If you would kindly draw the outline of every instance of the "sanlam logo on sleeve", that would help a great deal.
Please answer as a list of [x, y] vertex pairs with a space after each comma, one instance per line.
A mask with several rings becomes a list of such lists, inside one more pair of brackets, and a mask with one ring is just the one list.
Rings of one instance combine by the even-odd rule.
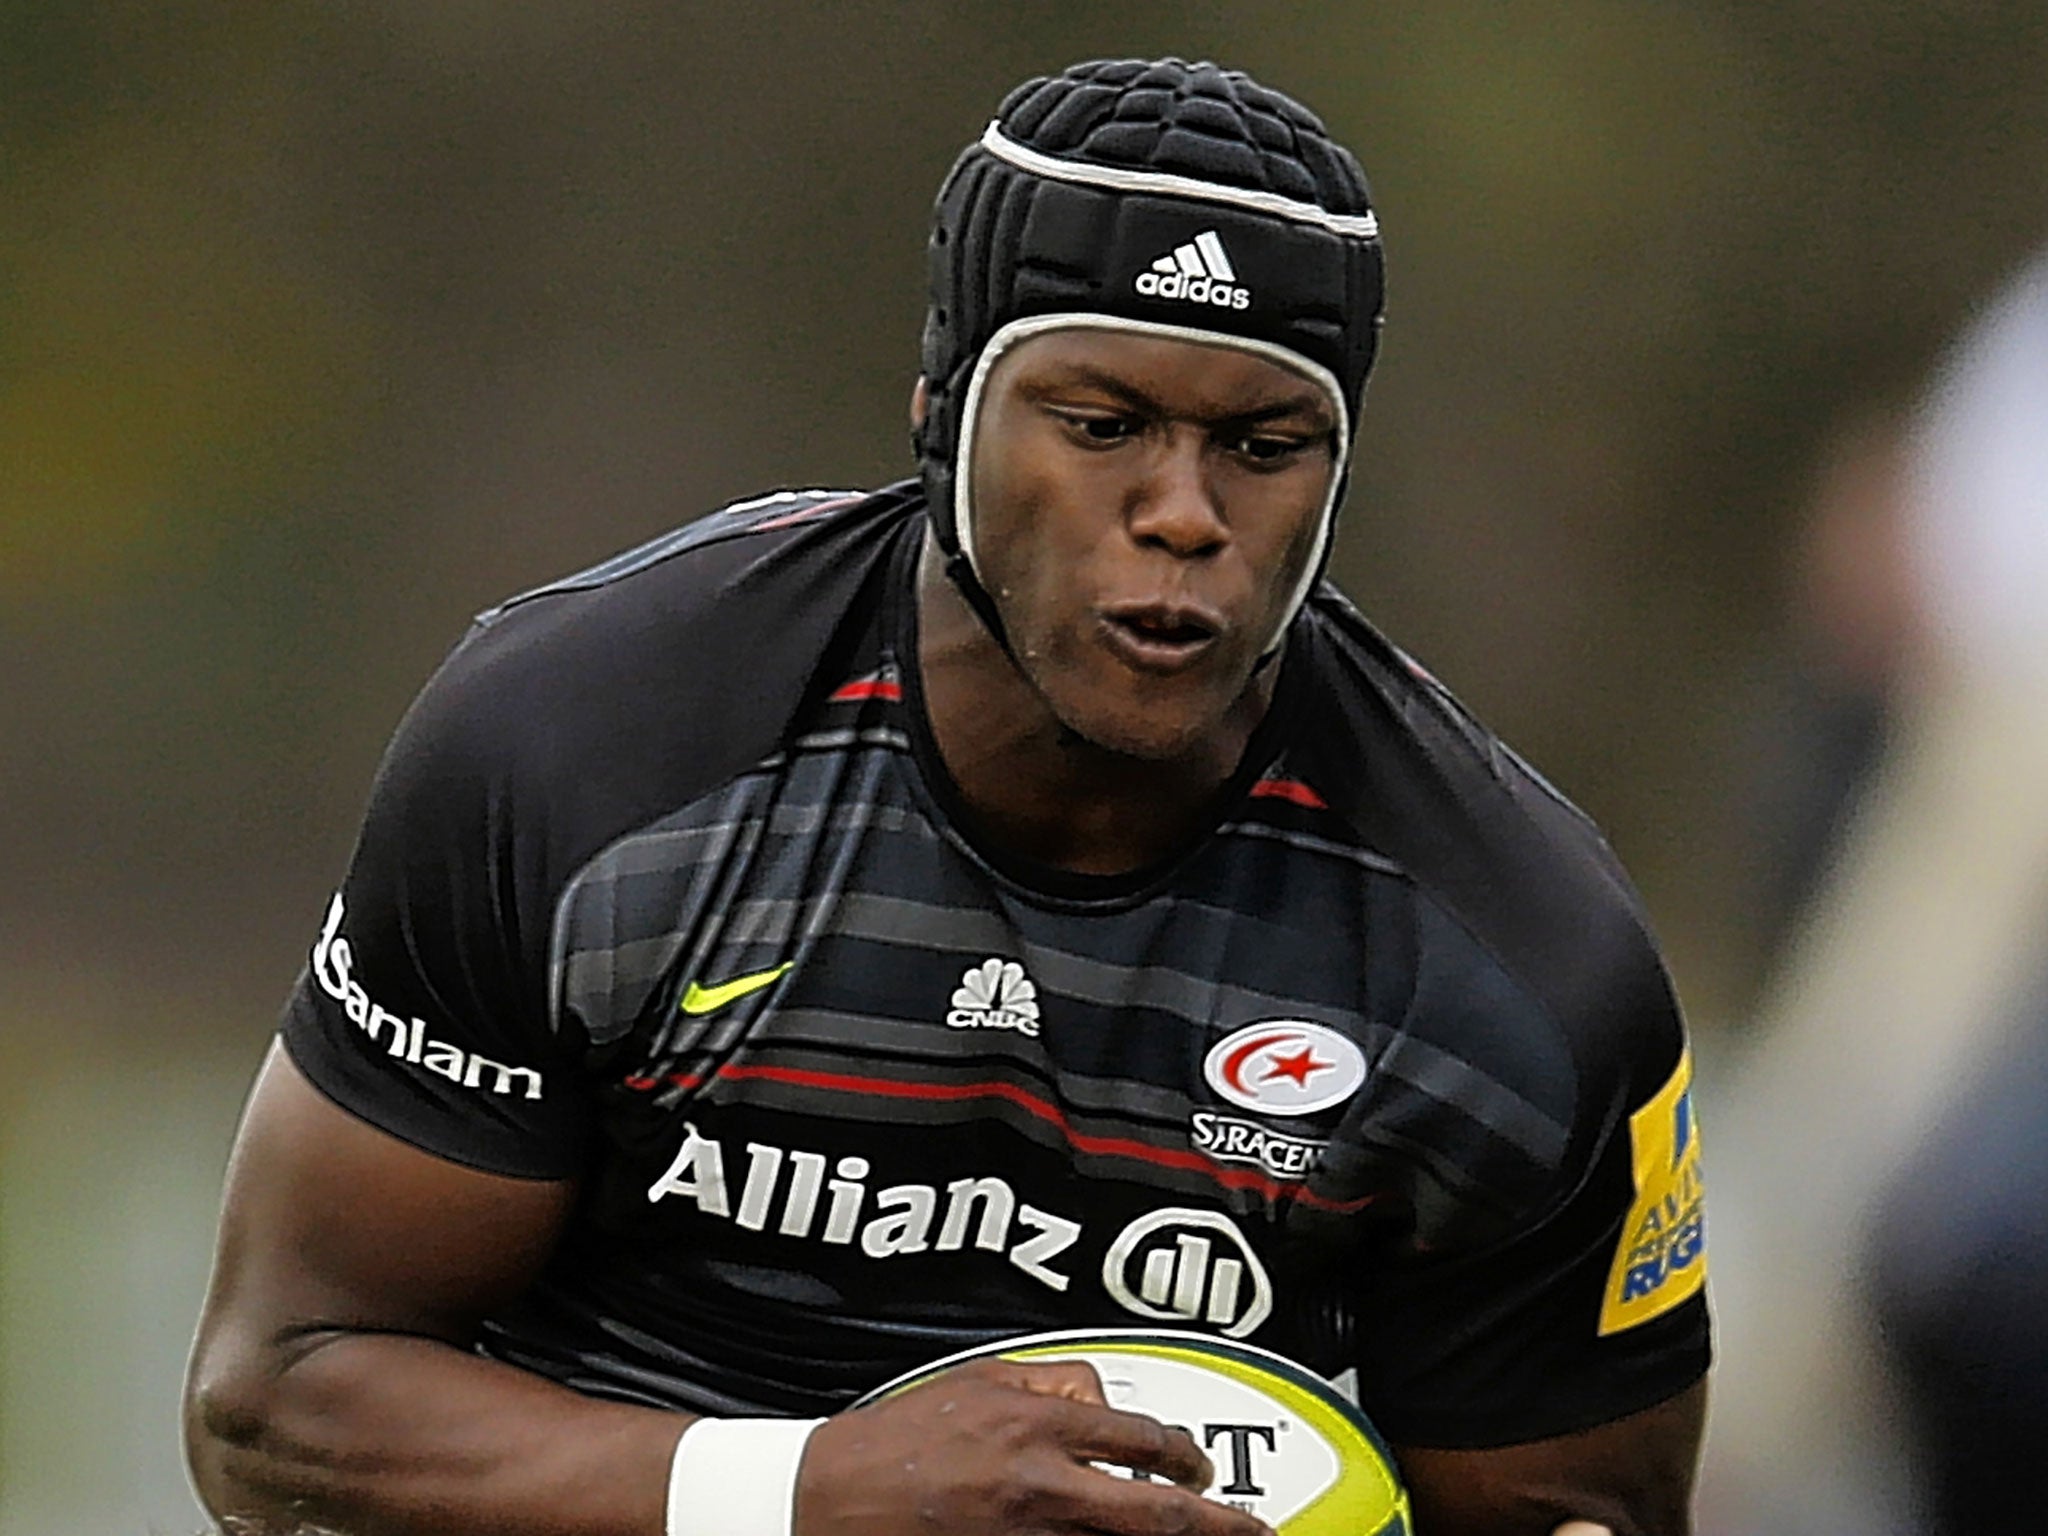
[[321, 990], [340, 1004], [349, 1020], [374, 1043], [382, 1045], [390, 1057], [438, 1074], [464, 1087], [501, 1095], [521, 1094], [528, 1101], [542, 1098], [543, 1079], [536, 1069], [504, 1064], [428, 1036], [423, 1019], [402, 1017], [374, 1002], [353, 975], [353, 954], [349, 940], [340, 934], [344, 911], [343, 897], [337, 892], [310, 957], [310, 972]]

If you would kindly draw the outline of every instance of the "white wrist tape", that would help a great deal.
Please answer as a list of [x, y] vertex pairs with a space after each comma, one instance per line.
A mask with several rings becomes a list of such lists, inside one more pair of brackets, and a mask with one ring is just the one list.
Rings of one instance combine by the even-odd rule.
[[689, 1426], [678, 1441], [671, 1464], [666, 1503], [666, 1536], [791, 1536], [797, 1475], [808, 1438], [823, 1420], [703, 1418]]

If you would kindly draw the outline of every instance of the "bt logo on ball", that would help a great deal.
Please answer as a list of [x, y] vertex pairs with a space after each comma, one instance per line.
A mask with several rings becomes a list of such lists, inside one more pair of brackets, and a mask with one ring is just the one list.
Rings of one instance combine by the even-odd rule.
[[[995, 1354], [1017, 1362], [1079, 1360], [1093, 1367], [1110, 1407], [1140, 1413], [1184, 1430], [1211, 1455], [1217, 1477], [1206, 1497], [1249, 1512], [1282, 1536], [1411, 1536], [1408, 1502], [1389, 1449], [1346, 1393], [1314, 1372], [1269, 1351], [1174, 1329], [1079, 1329], [997, 1341], [931, 1362], [865, 1394], [856, 1408], [903, 1392], [962, 1362]], [[1101, 1470], [1129, 1478], [1132, 1470], [1096, 1461]]]

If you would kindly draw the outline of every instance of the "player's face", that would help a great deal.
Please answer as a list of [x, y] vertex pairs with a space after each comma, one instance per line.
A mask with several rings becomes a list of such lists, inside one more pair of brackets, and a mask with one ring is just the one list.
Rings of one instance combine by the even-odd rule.
[[1198, 750], [1246, 699], [1258, 655], [1268, 645], [1312, 549], [1335, 463], [1336, 410], [1325, 392], [1308, 377], [1241, 349], [1085, 328], [1029, 337], [996, 362], [985, 385], [969, 472], [977, 572], [995, 599], [1022, 670], [1065, 727], [1118, 753], [1164, 759]]

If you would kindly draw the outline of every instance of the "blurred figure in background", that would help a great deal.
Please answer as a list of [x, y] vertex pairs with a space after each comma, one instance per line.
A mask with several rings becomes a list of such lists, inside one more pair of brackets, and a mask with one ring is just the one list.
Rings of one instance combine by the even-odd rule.
[[2048, 1443], [2048, 964], [2042, 964], [2036, 984], [2010, 1018], [1992, 1062], [1948, 1113], [1883, 1202], [1869, 1261], [1871, 1301], [1888, 1358], [1902, 1377], [1909, 1430], [1920, 1450], [1933, 1529], [1947, 1536], [2031, 1536], [2043, 1527], [2032, 1461]]
[[1907, 440], [1912, 415], [1903, 403], [1891, 403], [1857, 412], [1828, 438], [1796, 538], [1785, 599], [1791, 632], [1750, 720], [1746, 928], [1763, 965], [1782, 960], [1785, 941], [1826, 875], [1896, 733], [1899, 697], [1922, 639], [1905, 531]]
[[1936, 395], [1919, 460], [1924, 467], [1914, 529], [1928, 577], [1929, 615], [1972, 673], [2001, 680], [2018, 739], [2014, 766], [2032, 771], [2032, 787], [2017, 781], [2015, 922], [2005, 930], [2023, 970], [2020, 987], [1990, 1011], [1990, 1062], [1952, 1104], [1884, 1199], [1868, 1258], [1871, 1301], [1890, 1360], [1900, 1369], [1937, 1530], [1981, 1536], [2041, 1530], [2031, 1458], [2048, 1446], [2048, 856], [2048, 755], [2040, 747], [2048, 732], [2048, 252], [2043, 252], [2005, 293], [1971, 337]]
[[1759, 1039], [1717, 1096], [1717, 1280], [1726, 1362], [1707, 1474], [1707, 1528], [1806, 1534], [2011, 1530], [2019, 1448], [2048, 1445], [2048, 1310], [2040, 1277], [2048, 1242], [2048, 1008], [2042, 1005], [2048, 914], [2048, 254], [2043, 254], [1983, 314], [1948, 362], [1907, 435], [1896, 517], [1908, 603], [1885, 615], [1882, 580], [1865, 591], [1898, 659], [1876, 772], [1848, 810], [1837, 851], [1804, 911], [1760, 1016]]

